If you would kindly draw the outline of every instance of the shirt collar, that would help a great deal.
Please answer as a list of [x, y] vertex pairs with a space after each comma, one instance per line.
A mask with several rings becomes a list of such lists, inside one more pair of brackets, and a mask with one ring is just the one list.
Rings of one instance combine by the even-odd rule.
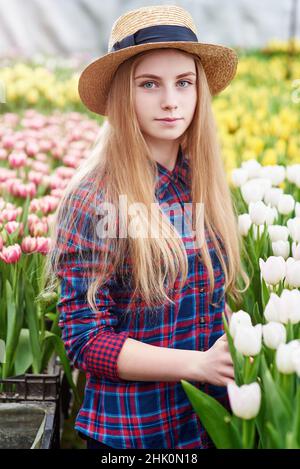
[[162, 165], [158, 162], [156, 162], [158, 172], [156, 180], [156, 192], [159, 197], [162, 198], [168, 186], [171, 181], [177, 183], [179, 178], [184, 184], [188, 184], [189, 168], [189, 162], [187, 156], [183, 152], [180, 144], [177, 156], [177, 158], [174, 169], [172, 171]]

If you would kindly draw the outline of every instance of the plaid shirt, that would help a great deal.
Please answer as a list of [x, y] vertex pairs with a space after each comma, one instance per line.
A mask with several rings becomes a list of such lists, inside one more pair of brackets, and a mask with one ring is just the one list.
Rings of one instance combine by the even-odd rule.
[[[189, 269], [188, 278], [182, 289], [176, 291], [175, 303], [153, 308], [158, 314], [155, 323], [141, 300], [134, 303], [135, 314], [126, 315], [124, 321], [122, 314], [128, 304], [132, 292], [120, 278], [113, 276], [97, 293], [97, 316], [91, 309], [86, 298], [87, 285], [82, 276], [82, 268], [88, 271], [93, 262], [79, 260], [79, 241], [87, 256], [91, 247], [88, 228], [94, 216], [92, 205], [88, 203], [89, 183], [85, 182], [79, 189], [78, 198], [86, 201], [84, 210], [78, 210], [76, 230], [70, 231], [59, 229], [58, 244], [64, 252], [59, 271], [61, 282], [61, 294], [58, 309], [60, 316], [59, 324], [68, 357], [73, 365], [86, 373], [86, 382], [84, 399], [76, 419], [75, 428], [78, 432], [114, 448], [157, 448], [200, 449], [214, 447], [212, 442], [191, 405], [180, 382], [135, 381], [123, 380], [118, 376], [117, 359], [125, 340], [129, 337], [155, 346], [181, 349], [205, 351], [224, 333], [222, 315], [225, 306], [224, 289], [224, 274], [211, 241], [207, 238], [214, 269], [215, 283], [212, 306], [208, 297], [209, 279], [207, 271], [189, 236], [182, 235], [187, 254]], [[188, 162], [180, 147], [175, 167], [172, 172], [157, 162], [158, 174], [156, 189], [156, 197], [160, 205], [167, 204], [190, 202], [190, 192], [188, 184], [189, 172]], [[229, 409], [229, 403], [226, 387], [220, 387], [194, 381], [188, 381], [193, 385], [213, 396]], [[76, 213], [76, 199], [73, 212]], [[175, 213], [172, 222], [177, 219]]]

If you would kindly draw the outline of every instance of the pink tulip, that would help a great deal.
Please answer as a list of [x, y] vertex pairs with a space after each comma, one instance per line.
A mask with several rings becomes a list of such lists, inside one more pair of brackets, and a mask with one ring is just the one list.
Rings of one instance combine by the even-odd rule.
[[35, 237], [27, 236], [24, 238], [23, 239], [21, 244], [21, 248], [23, 252], [28, 254], [36, 251], [37, 249], [37, 240]]
[[46, 235], [48, 231], [48, 226], [47, 222], [43, 222], [41, 219], [40, 221], [31, 226], [30, 232], [33, 237], [34, 235], [34, 237]]
[[56, 170], [56, 175], [61, 178], [64, 179], [70, 179], [75, 173], [75, 169], [73, 168], [60, 166]]
[[14, 221], [10, 221], [4, 225], [5, 230], [6, 228], [7, 233], [11, 234], [15, 232], [20, 229], [19, 234], [19, 236], [22, 236], [24, 231], [24, 228], [23, 223]]
[[[6, 221], [16, 221], [17, 215], [21, 212], [17, 209], [12, 209], [4, 208], [0, 214], [0, 220], [1, 222]], [[21, 206], [20, 209], [22, 210]]]
[[44, 175], [41, 173], [36, 171], [32, 171], [32, 170], [28, 172], [28, 180], [31, 182], [35, 183], [35, 185], [40, 185], [42, 182]]
[[37, 251], [43, 254], [47, 254], [49, 251], [51, 247], [51, 238], [41, 237], [37, 237]]
[[35, 155], [35, 159], [36, 161], [47, 162], [48, 158], [46, 154], [42, 152], [40, 152]]
[[29, 208], [30, 212], [34, 212], [35, 213], [41, 210], [40, 205], [40, 200], [38, 199], [32, 199], [30, 203], [30, 204]]
[[4, 247], [0, 253], [0, 257], [4, 262], [9, 264], [18, 262], [20, 258], [22, 253], [21, 248], [19, 244], [15, 244], [10, 246]]
[[33, 142], [26, 145], [26, 151], [27, 155], [31, 156], [35, 156], [39, 151], [39, 146], [35, 143]]
[[50, 169], [49, 164], [39, 161], [34, 161], [32, 165], [32, 169], [36, 171], [38, 171], [44, 174], [48, 174], [50, 173]]
[[64, 164], [71, 167], [76, 168], [77, 168], [79, 163], [77, 158], [71, 155], [67, 156], [66, 155], [63, 159], [63, 164]]
[[12, 152], [9, 156], [8, 158], [9, 164], [12, 168], [18, 168], [22, 167], [26, 165], [27, 155], [23, 152]]
[[59, 199], [55, 197], [48, 195], [41, 199], [41, 201], [40, 205], [42, 213], [45, 215], [51, 212], [55, 211], [56, 207], [57, 208], [59, 201]]
[[53, 145], [51, 140], [41, 140], [40, 143], [40, 150], [44, 152], [46, 152], [50, 151]]
[[2, 144], [3, 148], [8, 149], [12, 149], [14, 146], [14, 137], [11, 135], [7, 135], [2, 138]]
[[52, 189], [50, 195], [54, 195], [52, 196], [59, 198], [59, 200], [62, 196], [64, 191], [62, 190], [64, 189], [57, 188], [56, 189]]

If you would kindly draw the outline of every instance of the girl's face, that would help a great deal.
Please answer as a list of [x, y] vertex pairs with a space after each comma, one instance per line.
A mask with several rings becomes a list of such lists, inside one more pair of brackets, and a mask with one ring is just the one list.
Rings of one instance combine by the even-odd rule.
[[[176, 50], [161, 50], [155, 51], [141, 59], [136, 68], [134, 75], [134, 80], [133, 85], [135, 110], [140, 127], [143, 134], [153, 139], [166, 140], [176, 140], [182, 135], [191, 123], [194, 113], [197, 100], [196, 77], [196, 70], [194, 59]], [[159, 120], [165, 118], [179, 118], [171, 124]]]

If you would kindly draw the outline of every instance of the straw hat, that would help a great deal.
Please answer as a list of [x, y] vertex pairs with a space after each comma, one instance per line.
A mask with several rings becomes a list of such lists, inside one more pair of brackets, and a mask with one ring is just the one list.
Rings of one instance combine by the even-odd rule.
[[93, 62], [84, 69], [79, 79], [79, 84], [78, 88], [80, 97], [85, 106], [95, 113], [106, 115], [106, 102], [109, 90], [114, 74], [121, 63], [133, 56], [147, 50], [165, 47], [179, 49], [199, 56], [205, 71], [211, 93], [214, 96], [225, 88], [233, 78], [236, 72], [238, 58], [236, 52], [232, 49], [221, 45], [200, 43], [197, 36], [197, 31], [191, 16], [184, 8], [174, 5], [158, 5], [156, 6], [148, 6], [132, 10], [119, 17], [113, 24], [108, 45], [108, 53]]

